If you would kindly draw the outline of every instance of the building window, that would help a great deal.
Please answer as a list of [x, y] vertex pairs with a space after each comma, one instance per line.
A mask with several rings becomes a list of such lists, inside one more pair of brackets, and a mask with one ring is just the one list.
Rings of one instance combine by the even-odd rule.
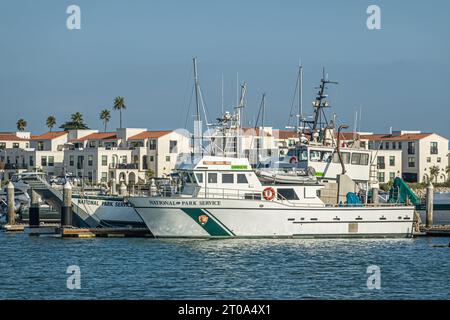
[[385, 173], [383, 172], [378, 172], [378, 180], [380, 183], [384, 183], [385, 181]]
[[13, 148], [19, 148], [19, 143], [13, 143]]
[[150, 156], [150, 162], [154, 162], [154, 156]]
[[395, 156], [390, 156], [389, 161], [390, 166], [395, 166]]
[[84, 165], [84, 156], [78, 156], [77, 165], [77, 169], [83, 169]]
[[389, 150], [390, 148], [390, 143], [389, 142], [385, 142], [386, 150]]
[[234, 175], [232, 174], [222, 174], [222, 183], [226, 184], [230, 184], [234, 183]]
[[382, 150], [383, 150], [383, 144], [384, 143], [380, 142], [379, 149]]
[[385, 169], [385, 157], [383, 156], [378, 156], [377, 159], [377, 168], [380, 169]]
[[430, 145], [430, 154], [434, 155], [437, 154], [438, 154], [438, 143], [436, 142], [431, 142]]
[[408, 154], [412, 155], [415, 154], [415, 142], [408, 142]]
[[373, 141], [369, 141], [369, 145], [368, 143], [369, 149], [374, 149], [374, 145]]
[[389, 179], [390, 181], [394, 181], [395, 180], [395, 176], [396, 176], [395, 172], [390, 172], [389, 175]]
[[414, 168], [415, 166], [415, 157], [408, 157], [408, 167], [410, 168]]
[[171, 159], [170, 156], [166, 156], [166, 162], [170, 162]]
[[392, 149], [396, 149], [396, 142], [394, 142], [396, 141], [392, 142]]
[[178, 152], [177, 147], [177, 141], [175, 141], [171, 140], [169, 144], [169, 153], [176, 153]]
[[217, 173], [208, 173], [208, 183], [215, 183], [213, 184], [217, 183]]
[[102, 163], [102, 166], [107, 166], [108, 162], [108, 158], [107, 155], [102, 155], [101, 159]]
[[44, 150], [44, 142], [42, 141], [38, 141], [37, 144], [37, 150], [40, 151]]
[[88, 166], [93, 166], [93, 156], [92, 155], [88, 155]]
[[426, 159], [427, 163], [430, 163], [431, 161], [431, 157], [427, 157]]
[[69, 166], [74, 166], [74, 157], [72, 154], [69, 158]]
[[4, 150], [6, 147], [6, 143], [4, 142], [0, 142], [0, 150]]
[[441, 157], [438, 157], [437, 160], [438, 163], [442, 162], [441, 161]]
[[101, 177], [101, 181], [106, 183], [107, 182], [107, 178], [108, 174], [107, 172], [102, 172]]
[[156, 150], [156, 139], [153, 139], [149, 140], [149, 149], [152, 150]]
[[88, 171], [88, 181], [91, 182], [93, 181], [93, 175], [92, 171]]
[[398, 149], [402, 149], [402, 142], [398, 142]]
[[34, 165], [34, 160], [33, 156], [30, 156], [29, 159], [29, 163], [30, 167], [33, 167]]
[[54, 166], [54, 156], [49, 156], [48, 159], [48, 166], [52, 166], [50, 167]]
[[41, 166], [47, 166], [47, 157], [43, 156], [42, 158], [41, 156]]

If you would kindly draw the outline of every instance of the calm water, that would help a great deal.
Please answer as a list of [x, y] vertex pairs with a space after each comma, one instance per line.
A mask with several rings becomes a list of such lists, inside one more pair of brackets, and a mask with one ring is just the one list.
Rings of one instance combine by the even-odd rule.
[[[182, 240], [126, 239], [70, 239], [30, 237], [24, 234], [8, 234], [0, 232], [1, 253], [0, 258], [0, 299], [89, 299], [270, 299], [365, 299], [450, 299], [450, 248], [440, 248], [433, 245], [448, 245], [450, 238], [424, 238], [404, 240]], [[66, 268], [70, 265], [78, 265], [81, 269], [81, 290], [70, 290], [66, 288]], [[367, 277], [366, 270], [369, 265], [378, 265], [381, 269], [381, 290], [369, 290], [366, 285]]]

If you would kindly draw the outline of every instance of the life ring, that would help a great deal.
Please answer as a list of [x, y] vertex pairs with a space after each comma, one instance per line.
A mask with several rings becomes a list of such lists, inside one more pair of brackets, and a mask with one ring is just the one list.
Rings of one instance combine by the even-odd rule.
[[291, 163], [297, 163], [298, 161], [297, 157], [296, 156], [292, 156], [289, 161], [289, 163], [293, 164]]
[[264, 189], [263, 194], [264, 199], [269, 201], [274, 199], [276, 195], [276, 192], [274, 188], [270, 187]]

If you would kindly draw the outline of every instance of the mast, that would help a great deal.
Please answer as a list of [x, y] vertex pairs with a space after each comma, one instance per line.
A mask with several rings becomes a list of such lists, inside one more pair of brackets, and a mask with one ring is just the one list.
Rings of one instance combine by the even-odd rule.
[[199, 153], [201, 152], [203, 156], [203, 154], [202, 145], [203, 137], [201, 121], [200, 106], [199, 95], [199, 85], [197, 67], [197, 58], [195, 57], [193, 58], [194, 72], [195, 91], [196, 103], [196, 112], [195, 116], [194, 135], [194, 153]]
[[303, 67], [301, 62], [300, 61], [299, 70], [299, 89], [298, 87], [299, 93], [299, 105], [298, 122], [297, 127], [298, 125], [297, 131], [300, 132], [301, 123], [303, 120]]

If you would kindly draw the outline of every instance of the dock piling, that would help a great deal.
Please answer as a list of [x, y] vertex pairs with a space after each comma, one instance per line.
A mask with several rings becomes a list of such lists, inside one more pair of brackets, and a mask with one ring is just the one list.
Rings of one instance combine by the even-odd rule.
[[426, 228], [431, 228], [433, 225], [433, 192], [434, 190], [432, 182], [430, 181], [426, 189]]
[[31, 204], [29, 210], [29, 225], [31, 228], [35, 228], [40, 226], [40, 220], [39, 213], [40, 215], [39, 201], [39, 197], [37, 193], [37, 192], [32, 189], [30, 190], [31, 194]]
[[68, 226], [72, 226], [72, 187], [69, 181], [67, 181], [63, 189], [63, 205], [61, 211], [61, 226], [64, 227]]
[[14, 186], [12, 182], [10, 181], [7, 186], [7, 211], [8, 225], [14, 225], [15, 223], [15, 207], [14, 190]]
[[379, 189], [375, 187], [373, 187], [372, 190], [372, 202], [374, 205], [378, 205], [379, 203]]

